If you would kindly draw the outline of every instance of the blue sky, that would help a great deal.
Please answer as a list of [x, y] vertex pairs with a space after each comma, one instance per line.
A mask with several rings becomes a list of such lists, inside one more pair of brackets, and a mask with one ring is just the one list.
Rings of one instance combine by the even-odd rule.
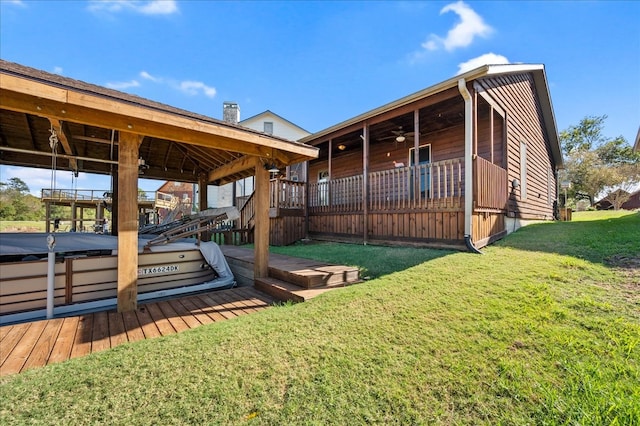
[[[611, 138], [622, 134], [631, 144], [640, 124], [640, 2], [591, 1], [487, 2], [347, 1], [229, 2], [188, 1], [46, 1], [0, 0], [0, 58], [95, 84], [102, 85], [220, 119], [224, 100], [238, 102], [244, 119], [268, 109], [313, 133], [449, 78], [462, 71], [486, 63], [545, 63], [559, 132], [589, 115], [609, 115], [603, 133]], [[34, 193], [50, 185], [51, 171], [1, 166], [0, 181], [20, 176]], [[56, 188], [109, 188], [109, 178], [82, 175], [73, 183], [70, 172], [58, 171]], [[140, 188], [154, 191], [161, 182], [141, 181]]]

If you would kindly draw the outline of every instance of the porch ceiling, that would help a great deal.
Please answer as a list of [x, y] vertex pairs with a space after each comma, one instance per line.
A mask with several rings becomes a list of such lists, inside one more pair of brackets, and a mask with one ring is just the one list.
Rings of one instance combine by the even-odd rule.
[[[464, 101], [459, 95], [441, 101], [437, 103], [425, 106], [419, 109], [420, 136], [421, 144], [428, 143], [429, 136], [448, 128], [464, 125]], [[407, 112], [407, 108], [397, 110], [396, 115], [388, 114], [388, 118], [379, 121], [369, 126], [369, 139], [371, 144], [386, 143], [395, 145], [395, 138], [399, 132], [406, 133], [407, 140], [403, 143], [409, 146], [413, 146], [414, 140], [414, 111]], [[344, 150], [361, 149], [363, 141], [360, 137], [364, 123], [360, 123], [356, 126], [350, 126], [347, 132], [340, 130], [308, 143], [320, 148], [319, 158], [326, 158], [328, 146], [328, 139], [332, 140], [334, 154], [339, 151], [338, 145], [344, 145]]]
[[[51, 168], [52, 163], [50, 143], [51, 129], [55, 129], [59, 142], [56, 161], [57, 169], [110, 175], [118, 159], [120, 132], [135, 133], [144, 136], [138, 152], [146, 166], [141, 170], [143, 178], [189, 182], [197, 182], [201, 175], [212, 176], [218, 170], [216, 184], [222, 184], [253, 175], [253, 166], [261, 163], [275, 163], [280, 167], [317, 157], [318, 149], [304, 144], [276, 137], [127, 94], [0, 60], [0, 164], [45, 168]], [[248, 168], [223, 166], [238, 163], [247, 164]]]

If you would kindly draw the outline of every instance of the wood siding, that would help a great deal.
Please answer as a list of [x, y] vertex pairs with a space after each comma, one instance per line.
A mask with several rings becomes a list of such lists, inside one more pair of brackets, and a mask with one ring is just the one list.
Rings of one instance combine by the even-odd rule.
[[508, 215], [526, 219], [551, 219], [553, 215], [553, 202], [556, 198], [556, 191], [555, 166], [549, 146], [549, 139], [546, 133], [542, 114], [535, 88], [533, 77], [529, 74], [515, 74], [477, 80], [482, 88], [500, 105], [505, 109], [507, 126], [507, 164], [508, 182], [521, 179], [520, 160], [520, 142], [526, 143], [526, 181], [527, 195], [524, 199], [521, 193], [522, 181], [519, 188], [510, 191]]
[[472, 215], [472, 239], [476, 248], [481, 248], [506, 235], [505, 222], [505, 217], [504, 213], [498, 212], [477, 212]]
[[304, 216], [281, 216], [274, 218], [270, 218], [270, 245], [279, 246], [289, 245], [297, 241], [306, 237], [304, 222]]
[[[367, 223], [367, 236], [370, 241], [416, 243], [436, 243], [442, 245], [462, 245], [464, 238], [464, 213], [462, 209], [446, 211], [413, 211], [373, 212], [369, 213]], [[364, 241], [364, 216], [360, 214], [318, 214], [309, 217], [309, 233], [313, 238]]]

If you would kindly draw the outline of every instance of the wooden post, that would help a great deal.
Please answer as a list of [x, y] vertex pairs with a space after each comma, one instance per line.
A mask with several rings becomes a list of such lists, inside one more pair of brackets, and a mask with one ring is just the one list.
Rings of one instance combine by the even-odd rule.
[[45, 213], [46, 219], [45, 228], [45, 232], [48, 233], [50, 232], [51, 209], [51, 207], [50, 202], [46, 201], [45, 202]]
[[118, 219], [119, 215], [118, 212], [119, 208], [118, 195], [119, 194], [118, 187], [119, 175], [117, 166], [112, 172], [112, 183], [111, 206], [112, 207], [111, 214], [111, 235], [117, 236], [119, 231], [118, 226]]
[[255, 168], [255, 229], [254, 234], [255, 238], [254, 247], [254, 278], [268, 278], [269, 250], [269, 229], [270, 225], [269, 212], [269, 192], [270, 186], [269, 177], [269, 173], [259, 162]]
[[[198, 177], [198, 199], [199, 211], [205, 211], [208, 207], [208, 177], [207, 173], [200, 173]], [[212, 231], [204, 231], [200, 236], [200, 241], [211, 241]], [[235, 183], [233, 183], [234, 189], [235, 187]], [[235, 200], [233, 204], [235, 207]]]
[[118, 171], [118, 197], [121, 201], [118, 211], [118, 281], [117, 286], [118, 312], [131, 311], [137, 309], [137, 279], [138, 257], [138, 212], [137, 193], [138, 171], [138, 149], [143, 137], [132, 133], [121, 132], [119, 142]]
[[77, 210], [75, 202], [71, 202], [70, 206], [71, 210], [71, 227], [70, 229], [74, 231], [77, 231], [76, 226], [77, 228], [77, 222], [76, 224], [77, 216]]
[[[419, 175], [423, 172], [419, 169], [420, 162], [419, 158], [420, 136], [420, 132], [419, 111], [417, 108], [414, 112], [414, 150], [413, 167], [413, 194], [411, 194], [413, 199], [414, 207], [420, 202], [422, 194], [421, 181], [421, 176]], [[428, 159], [431, 163], [431, 158]], [[411, 163], [410, 159], [409, 163]]]
[[304, 197], [304, 234], [306, 239], [310, 238], [309, 237], [309, 207], [308, 209], [309, 203], [309, 176], [308, 172], [309, 166], [309, 162], [305, 160], [303, 168], [303, 178], [305, 183], [304, 190], [305, 188]]
[[328, 145], [328, 173], [327, 194], [327, 198], [328, 202], [329, 210], [331, 210], [333, 205], [332, 200], [332, 183], [331, 185], [332, 177], [332, 156], [333, 140], [329, 138]]
[[367, 123], [363, 127], [363, 191], [362, 195], [363, 199], [363, 230], [364, 228], [363, 243], [366, 245], [368, 241], [368, 196], [369, 190], [368, 186], [369, 154], [369, 134], [368, 129], [369, 127]]

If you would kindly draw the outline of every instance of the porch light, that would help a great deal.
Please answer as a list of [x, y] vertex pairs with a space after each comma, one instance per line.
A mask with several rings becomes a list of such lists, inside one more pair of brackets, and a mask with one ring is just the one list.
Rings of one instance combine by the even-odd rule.
[[405, 142], [406, 138], [404, 135], [398, 135], [395, 140], [400, 143]]
[[265, 170], [270, 171], [268, 172], [276, 174], [280, 171], [278, 168], [275, 163], [268, 163], [264, 165]]
[[342, 144], [338, 145], [337, 148], [341, 151], [345, 150], [346, 149], [346, 145]]

